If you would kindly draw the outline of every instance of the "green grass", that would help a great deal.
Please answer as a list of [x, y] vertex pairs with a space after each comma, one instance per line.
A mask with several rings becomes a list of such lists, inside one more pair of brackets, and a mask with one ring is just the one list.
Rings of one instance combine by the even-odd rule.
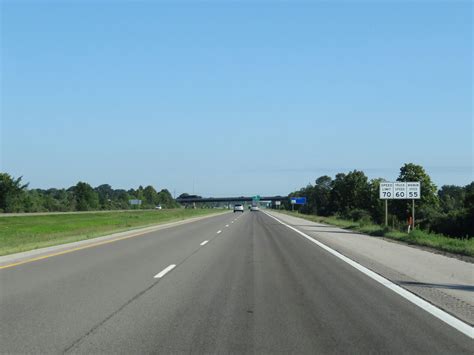
[[87, 239], [140, 227], [182, 220], [195, 217], [224, 212], [224, 210], [210, 209], [171, 209], [167, 210], [96, 213], [98, 212], [70, 214], [4, 217], [0, 218], [0, 255], [4, 255]]
[[432, 233], [425, 231], [416, 229], [409, 234], [405, 232], [400, 231], [373, 224], [362, 223], [355, 221], [341, 219], [334, 217], [325, 217], [312, 215], [308, 215], [287, 211], [278, 211], [286, 214], [315, 222], [333, 225], [344, 229], [353, 230], [362, 233], [374, 236], [379, 236], [395, 240], [414, 245], [424, 246], [443, 251], [461, 255], [474, 256], [474, 239], [460, 239], [448, 237], [444, 235]]

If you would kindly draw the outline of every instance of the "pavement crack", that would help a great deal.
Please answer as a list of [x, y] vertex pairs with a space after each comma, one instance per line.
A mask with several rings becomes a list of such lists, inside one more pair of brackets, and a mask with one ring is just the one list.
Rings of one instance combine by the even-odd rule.
[[[64, 350], [63, 353], [69, 353], [85, 339], [91, 335], [98, 329], [116, 315], [120, 312], [130, 304], [139, 298], [150, 290], [155, 286], [159, 284], [163, 279], [157, 279], [157, 281], [152, 283], [151, 285], [140, 292], [131, 298], [101, 321], [95, 325], [86, 333], [80, 337]], [[182, 262], [176, 263], [176, 269], [194, 255], [204, 248], [199, 247], [181, 261]], [[208, 240], [211, 242], [218, 237], [214, 236]]]
[[75, 347], [81, 343], [84, 339], [91, 335], [99, 328], [109, 320], [121, 311], [127, 306], [134, 301], [150, 290], [161, 281], [158, 280], [145, 289], [140, 292], [130, 299], [100, 322], [94, 326], [86, 333], [75, 341], [68, 347], [62, 353], [67, 353], [71, 351]]

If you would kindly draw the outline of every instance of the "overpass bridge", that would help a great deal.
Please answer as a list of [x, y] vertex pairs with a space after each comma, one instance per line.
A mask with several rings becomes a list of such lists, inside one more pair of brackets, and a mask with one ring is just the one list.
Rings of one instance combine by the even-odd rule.
[[[254, 199], [254, 197], [247, 197], [243, 196], [237, 197], [213, 197], [205, 198], [197, 196], [196, 197], [189, 197], [177, 198], [176, 202], [184, 204], [189, 203], [195, 203], [218, 202], [252, 202]], [[289, 198], [288, 196], [261, 196], [258, 202], [270, 201], [272, 202], [277, 201], [281, 201], [285, 200]]]

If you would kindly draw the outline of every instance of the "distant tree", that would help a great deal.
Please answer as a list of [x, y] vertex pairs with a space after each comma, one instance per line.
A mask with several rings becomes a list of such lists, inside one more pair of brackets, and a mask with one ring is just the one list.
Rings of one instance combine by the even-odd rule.
[[316, 179], [312, 197], [314, 198], [315, 210], [316, 214], [323, 216], [329, 216], [331, 213], [330, 205], [330, 201], [331, 197], [330, 197], [332, 186], [332, 178], [326, 175], [320, 177]]
[[[421, 196], [420, 200], [416, 201], [416, 217], [422, 225], [423, 224], [428, 227], [429, 221], [440, 215], [439, 202], [436, 186], [431, 179], [422, 166], [411, 163], [407, 163], [400, 168], [400, 174], [396, 181], [405, 182], [413, 181], [416, 182], [420, 182], [421, 188]], [[411, 201], [407, 200], [397, 200], [392, 202], [393, 208], [400, 221], [405, 221], [411, 213]]]
[[350, 210], [357, 209], [367, 210], [370, 206], [368, 177], [361, 171], [355, 170], [345, 174], [337, 174], [332, 186], [333, 186], [330, 196], [332, 201], [333, 212], [339, 213], [346, 216]]
[[64, 189], [57, 189], [53, 188], [46, 190], [38, 190], [42, 195], [42, 205], [44, 210], [49, 211], [76, 211], [76, 203], [73, 191], [75, 187], [72, 187], [66, 190]]
[[471, 236], [469, 237], [474, 237], [474, 182], [472, 182], [464, 187], [465, 192], [464, 207], [464, 211], [463, 220], [465, 224], [466, 231], [462, 234]]
[[443, 214], [431, 218], [429, 222], [429, 228], [433, 231], [455, 237], [466, 238], [464, 237], [473, 238], [474, 236], [474, 182], [464, 187], [452, 186], [444, 186], [439, 192], [440, 199], [443, 210]]
[[31, 190], [25, 190], [22, 201], [23, 207], [23, 212], [41, 212], [48, 211], [44, 206], [46, 196], [44, 194], [42, 190], [36, 189]]
[[422, 166], [411, 163], [408, 163], [400, 168], [400, 173], [397, 181], [405, 182], [410, 181], [417, 181], [421, 183], [421, 202], [435, 206], [438, 206], [439, 202], [437, 195], [437, 187], [432, 181], [430, 177], [426, 172]]
[[340, 212], [344, 210], [345, 201], [345, 197], [348, 193], [344, 182], [346, 174], [342, 173], [337, 173], [332, 183], [332, 187], [330, 195], [330, 208], [331, 214], [335, 214]]
[[310, 184], [309, 183], [306, 187], [302, 188], [296, 193], [296, 197], [306, 197], [306, 204], [302, 205], [296, 205], [295, 208], [296, 209], [303, 213], [310, 214], [314, 214], [317, 212], [316, 207], [316, 201], [314, 193], [314, 187]]
[[[465, 193], [464, 204], [464, 208], [470, 213], [473, 218], [474, 216], [474, 182], [471, 182], [471, 183], [465, 186], [464, 189]], [[471, 219], [474, 221], [474, 218]]]
[[161, 205], [166, 208], [175, 208], [179, 207], [179, 205], [173, 198], [170, 192], [166, 189], [162, 189], [158, 194], [158, 203]]
[[76, 207], [78, 211], [84, 211], [97, 209], [99, 206], [99, 200], [97, 192], [87, 183], [83, 182], [78, 182], [74, 188], [74, 195], [76, 202]]
[[384, 219], [384, 201], [379, 198], [380, 183], [386, 181], [380, 177], [376, 179], [372, 179], [369, 183], [369, 203], [368, 210], [374, 222], [378, 223], [382, 223]]
[[444, 185], [438, 192], [438, 196], [440, 203], [441, 210], [445, 213], [455, 210], [461, 210], [464, 206], [464, 202], [466, 193], [465, 188], [459, 186], [451, 185]]
[[145, 204], [143, 204], [144, 199], [145, 201], [144, 193], [144, 189], [142, 185], [140, 185], [136, 191], [136, 199], [140, 200], [142, 201], [142, 205], [139, 205], [138, 208], [145, 208]]
[[100, 208], [104, 210], [112, 209], [113, 204], [112, 203], [112, 199], [114, 194], [114, 190], [112, 188], [109, 184], [103, 184], [93, 189], [97, 192], [99, 201]]
[[148, 207], [152, 207], [158, 204], [158, 194], [154, 187], [150, 185], [148, 185], [148, 187], [147, 185], [143, 191], [144, 201], [144, 202]]
[[130, 208], [129, 201], [132, 198], [127, 191], [122, 189], [117, 189], [119, 190], [114, 190], [113, 199], [116, 208], [122, 209], [126, 209]]
[[0, 211], [7, 212], [20, 212], [24, 210], [23, 201], [24, 193], [28, 185], [29, 184], [21, 184], [22, 176], [16, 179], [12, 178], [9, 174], [5, 173], [0, 173]]

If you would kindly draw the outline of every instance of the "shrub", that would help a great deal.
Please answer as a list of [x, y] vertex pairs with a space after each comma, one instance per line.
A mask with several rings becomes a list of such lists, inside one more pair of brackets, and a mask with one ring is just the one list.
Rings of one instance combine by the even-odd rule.
[[354, 209], [348, 212], [346, 217], [354, 221], [363, 221], [371, 223], [372, 221], [371, 215], [370, 214], [367, 210], [361, 209]]

